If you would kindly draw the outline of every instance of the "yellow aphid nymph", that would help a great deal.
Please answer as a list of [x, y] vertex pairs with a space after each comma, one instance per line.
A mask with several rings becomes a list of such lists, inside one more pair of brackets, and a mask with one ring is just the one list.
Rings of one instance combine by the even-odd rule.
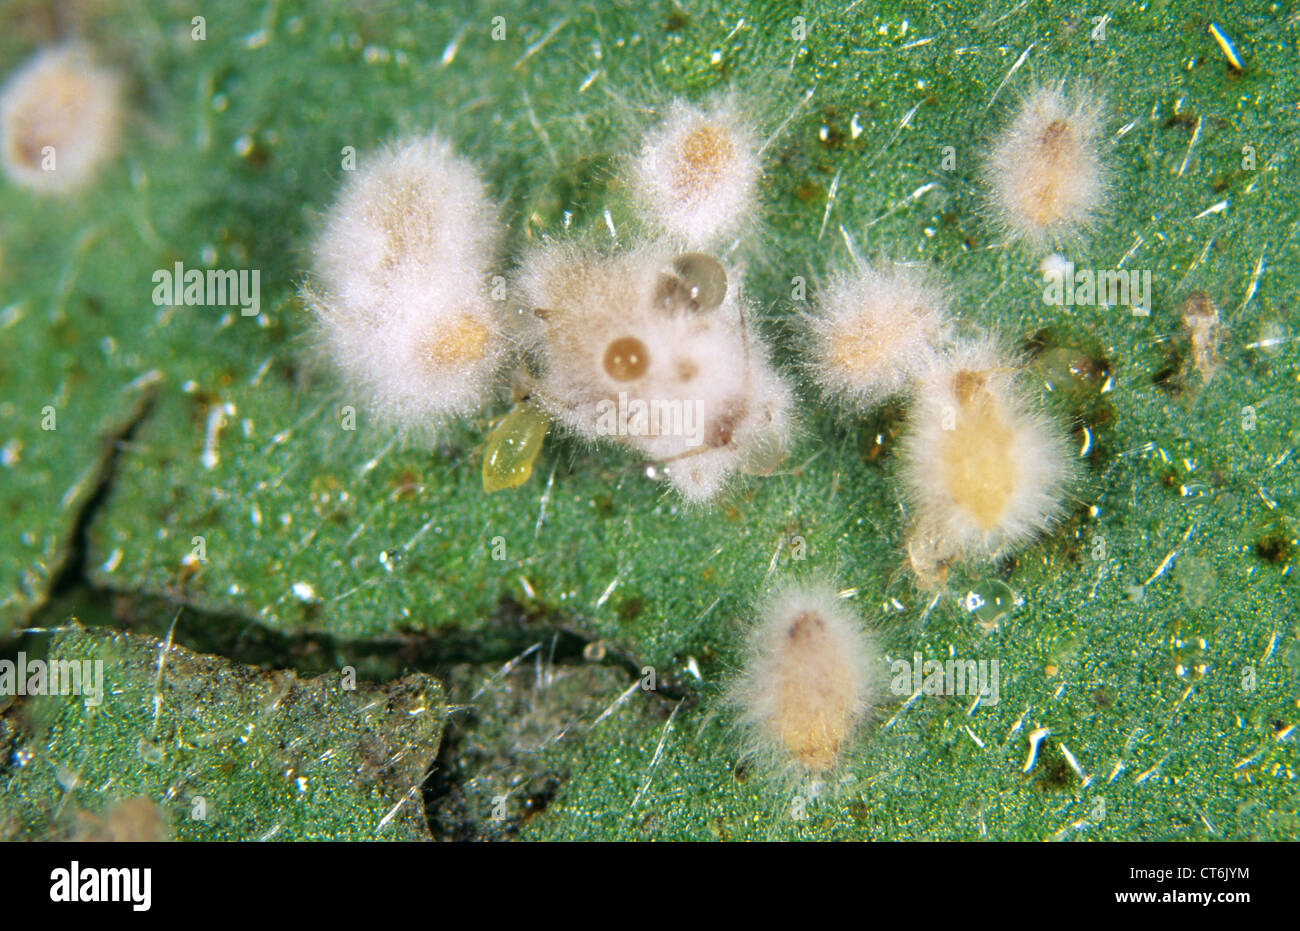
[[535, 461], [540, 452], [551, 420], [537, 405], [526, 401], [518, 404], [493, 428], [486, 440], [482, 470], [484, 490], [489, 493], [522, 485], [531, 475]]

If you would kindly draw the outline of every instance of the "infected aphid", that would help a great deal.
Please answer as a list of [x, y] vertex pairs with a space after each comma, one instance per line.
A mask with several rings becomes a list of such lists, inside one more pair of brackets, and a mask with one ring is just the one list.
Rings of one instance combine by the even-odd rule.
[[1213, 377], [1219, 365], [1219, 349], [1221, 341], [1221, 327], [1219, 309], [1213, 300], [1203, 292], [1198, 291], [1190, 294], [1183, 303], [1180, 310], [1181, 319], [1190, 336], [1193, 363], [1203, 382], [1208, 383]]
[[920, 272], [901, 265], [885, 268], [868, 266], [834, 277], [818, 300], [816, 312], [811, 321], [810, 369], [827, 398], [859, 411], [899, 393], [932, 362], [936, 347], [946, 337], [946, 296], [942, 288]]
[[917, 382], [908, 435], [903, 444], [901, 474], [913, 515], [913, 525], [908, 551], [919, 578], [941, 581], [947, 565], [962, 556], [986, 557], [1015, 550], [1051, 525], [1061, 512], [1063, 494], [1075, 471], [1064, 435], [1048, 417], [1032, 408], [1016, 384], [1014, 363], [987, 341], [956, 346]]
[[761, 170], [756, 137], [737, 111], [733, 100], [723, 100], [703, 109], [676, 99], [670, 106], [662, 124], [647, 136], [633, 166], [632, 183], [641, 209], [667, 234], [691, 248], [703, 248], [717, 244], [722, 237], [736, 231], [753, 211], [758, 178]]
[[314, 248], [315, 279], [306, 290], [306, 300], [316, 312], [321, 346], [348, 384], [381, 419], [404, 428], [434, 427], [443, 417], [471, 413], [485, 401], [505, 349], [503, 328], [489, 291], [488, 277], [500, 236], [499, 219], [475, 168], [434, 134], [374, 154], [366, 166], [347, 177]]
[[145, 797], [132, 797], [111, 805], [101, 818], [86, 812], [77, 812], [78, 826], [71, 839], [78, 842], [158, 842], [170, 840], [170, 831], [165, 813], [152, 799]]
[[1025, 238], [1036, 245], [1069, 237], [1090, 224], [1106, 196], [1106, 181], [1101, 158], [1103, 103], [1085, 86], [1068, 93], [1062, 85], [1036, 87], [1029, 93], [1008, 126], [997, 137], [983, 171], [996, 221], [1013, 238]]
[[47, 49], [37, 53], [12, 75], [0, 93], [0, 159], [9, 178], [18, 185], [49, 194], [76, 191], [90, 181], [102, 163], [117, 151], [122, 113], [121, 83], [116, 73], [97, 64], [84, 46], [72, 44]]
[[870, 716], [882, 684], [881, 654], [873, 636], [829, 585], [789, 585], [772, 597], [749, 639], [749, 655], [742, 674], [729, 690], [728, 703], [733, 706], [748, 737], [750, 753], [801, 776], [824, 776], [842, 759], [864, 720]]
[[715, 495], [734, 471], [769, 472], [784, 456], [790, 430], [791, 393], [769, 363], [766, 347], [748, 322], [737, 269], [727, 272], [715, 258], [698, 253], [679, 254], [655, 244], [612, 256], [597, 255], [572, 245], [551, 245], [537, 250], [526, 259], [519, 283], [534, 322], [532, 339], [541, 374], [536, 396], [552, 416], [586, 439], [627, 443], [658, 464], [669, 481], [689, 500], [706, 501]]

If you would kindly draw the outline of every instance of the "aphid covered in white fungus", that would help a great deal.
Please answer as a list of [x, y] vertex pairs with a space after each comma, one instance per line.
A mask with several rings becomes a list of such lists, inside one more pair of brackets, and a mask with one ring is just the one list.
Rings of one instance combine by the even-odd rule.
[[635, 195], [643, 212], [667, 234], [693, 249], [717, 245], [723, 236], [735, 233], [754, 210], [757, 184], [761, 169], [756, 136], [737, 111], [734, 101], [724, 98], [703, 109], [678, 99], [672, 102], [661, 125], [648, 134], [633, 164], [632, 179]]
[[820, 295], [811, 322], [810, 369], [826, 397], [852, 409], [862, 409], [901, 392], [932, 363], [938, 344], [947, 336], [946, 295], [942, 287], [920, 270], [901, 265], [877, 267], [869, 266], [836, 275]]
[[46, 49], [33, 56], [9, 78], [0, 94], [0, 158], [6, 174], [15, 183], [34, 190], [51, 193], [73, 192], [88, 183], [102, 163], [117, 151], [122, 113], [121, 83], [116, 73], [96, 64], [87, 48], [76, 43]]
[[100, 817], [83, 811], [75, 811], [78, 825], [71, 839], [78, 842], [162, 842], [170, 839], [170, 830], [166, 813], [156, 802], [147, 797], [131, 797], [110, 805]]
[[955, 345], [917, 382], [907, 435], [902, 448], [901, 474], [914, 523], [908, 547], [919, 575], [923, 566], [941, 578], [944, 565], [962, 556], [986, 557], [1016, 549], [1052, 525], [1061, 512], [1063, 495], [1075, 471], [1065, 436], [1051, 419], [1032, 407], [1016, 383], [1016, 362], [1000, 352], [990, 340]]
[[767, 348], [747, 320], [738, 269], [725, 270], [715, 258], [699, 253], [679, 254], [660, 245], [642, 246], [614, 256], [598, 255], [571, 244], [542, 246], [526, 258], [519, 283], [535, 324], [532, 340], [543, 372], [535, 395], [553, 417], [584, 438], [627, 443], [659, 463], [667, 479], [690, 501], [711, 499], [734, 471], [760, 473], [772, 470], [784, 457], [789, 439], [791, 392], [769, 363]]
[[474, 166], [454, 153], [448, 143], [432, 134], [377, 152], [346, 178], [314, 247], [314, 279], [306, 290], [306, 300], [316, 312], [321, 346], [348, 384], [381, 420], [406, 428], [430, 428], [446, 417], [474, 412], [486, 398], [506, 348], [500, 309], [491, 298], [489, 275], [501, 234], [497, 213]]
[[1103, 101], [1085, 85], [1068, 91], [1060, 84], [1033, 88], [1021, 104], [1017, 113], [995, 140], [983, 172], [995, 221], [1013, 238], [1024, 238], [1035, 244], [1068, 238], [1090, 223], [1101, 206], [1106, 194], [1106, 178], [1102, 161]]
[[794, 770], [799, 775], [817, 776], [831, 771], [843, 757], [863, 721], [870, 716], [885, 679], [880, 649], [854, 612], [826, 585], [787, 585], [769, 601], [749, 639], [749, 653], [741, 677], [731, 685], [727, 695], [749, 739], [749, 751], [764, 761]]

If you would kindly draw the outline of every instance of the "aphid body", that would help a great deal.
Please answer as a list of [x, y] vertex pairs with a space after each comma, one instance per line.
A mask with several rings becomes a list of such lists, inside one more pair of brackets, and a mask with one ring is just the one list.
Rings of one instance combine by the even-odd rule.
[[1101, 158], [1102, 104], [1092, 91], [1081, 86], [1068, 93], [1062, 85], [1036, 87], [1027, 95], [1012, 120], [997, 137], [983, 171], [996, 221], [1013, 238], [1024, 238], [1035, 244], [1069, 238], [1088, 225], [1101, 207], [1106, 193], [1106, 179]]
[[750, 740], [750, 750], [776, 764], [791, 767], [801, 775], [820, 775], [832, 770], [842, 758], [862, 722], [869, 716], [883, 681], [879, 649], [874, 638], [830, 587], [823, 585], [787, 585], [769, 601], [750, 637], [749, 654], [742, 674], [729, 690], [729, 697]]
[[122, 113], [121, 82], [116, 73], [95, 63], [86, 46], [70, 44], [39, 51], [11, 76], [0, 93], [0, 162], [11, 181], [28, 188], [49, 193], [64, 193], [78, 190], [88, 183], [104, 161], [117, 151]]
[[761, 166], [755, 137], [730, 100], [721, 100], [704, 109], [677, 99], [670, 105], [662, 125], [648, 134], [633, 166], [632, 179], [635, 194], [644, 212], [668, 235], [693, 249], [716, 245], [722, 237], [735, 232], [752, 213]]
[[482, 476], [485, 491], [489, 493], [522, 485], [530, 477], [550, 424], [550, 419], [535, 403], [524, 401], [516, 405], [489, 434], [485, 442]]
[[549, 245], [535, 252], [525, 264], [520, 284], [535, 321], [533, 340], [543, 371], [537, 394], [551, 415], [584, 438], [627, 443], [661, 464], [669, 480], [691, 501], [711, 499], [734, 470], [765, 471], [780, 461], [788, 439], [791, 393], [769, 363], [766, 348], [746, 319], [738, 271], [727, 274], [715, 259], [698, 253], [677, 254], [661, 245], [644, 246], [612, 256], [598, 255], [573, 245]]
[[818, 299], [816, 312], [811, 321], [811, 370], [827, 398], [857, 411], [902, 392], [930, 363], [947, 330], [946, 297], [942, 288], [921, 272], [899, 265], [891, 267], [868, 266], [835, 276]]
[[403, 428], [431, 427], [445, 417], [473, 412], [484, 402], [506, 347], [500, 312], [489, 291], [489, 274], [500, 236], [499, 219], [475, 168], [435, 134], [380, 151], [345, 181], [314, 248], [315, 279], [306, 291], [307, 302], [315, 309], [321, 345], [353, 391], [382, 419]]
[[924, 552], [926, 562], [937, 566], [956, 556], [987, 556], [1018, 548], [1051, 525], [1061, 512], [1061, 500], [1074, 471], [1065, 440], [1055, 423], [1029, 405], [1016, 381], [1014, 364], [989, 341], [956, 345], [917, 383], [909, 433], [903, 445], [902, 477], [914, 514], [913, 558]]

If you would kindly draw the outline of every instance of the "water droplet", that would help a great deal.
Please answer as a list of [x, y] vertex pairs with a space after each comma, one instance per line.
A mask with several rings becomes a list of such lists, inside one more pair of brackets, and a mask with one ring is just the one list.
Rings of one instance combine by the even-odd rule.
[[648, 369], [650, 364], [648, 351], [641, 340], [633, 336], [623, 336], [609, 343], [604, 354], [603, 363], [604, 370], [611, 378], [621, 382], [631, 381], [642, 377]]
[[719, 306], [725, 298], [727, 289], [727, 280], [725, 272], [719, 262], [712, 257], [701, 253], [687, 253], [677, 257], [673, 264], [674, 270], [684, 285], [694, 305], [700, 309], [708, 310]]
[[1009, 614], [1018, 601], [1017, 597], [1012, 589], [1003, 582], [993, 579], [987, 579], [975, 584], [962, 601], [963, 606], [973, 615], [980, 626], [989, 629], [997, 625], [999, 621]]
[[162, 748], [148, 739], [142, 737], [137, 740], [136, 747], [137, 751], [146, 762], [150, 764], [157, 764], [162, 762], [164, 758], [164, 753]]
[[1300, 639], [1296, 639], [1288, 646], [1282, 655], [1282, 662], [1291, 672], [1293, 679], [1300, 684]]
[[1174, 638], [1172, 645], [1172, 667], [1175, 674], [1184, 681], [1195, 682], [1203, 678], [1211, 670], [1207, 654], [1208, 642], [1206, 638], [1199, 636]]
[[1084, 647], [1084, 637], [1077, 631], [1069, 631], [1053, 643], [1051, 650], [1051, 655], [1058, 665], [1064, 665], [1075, 659]]

